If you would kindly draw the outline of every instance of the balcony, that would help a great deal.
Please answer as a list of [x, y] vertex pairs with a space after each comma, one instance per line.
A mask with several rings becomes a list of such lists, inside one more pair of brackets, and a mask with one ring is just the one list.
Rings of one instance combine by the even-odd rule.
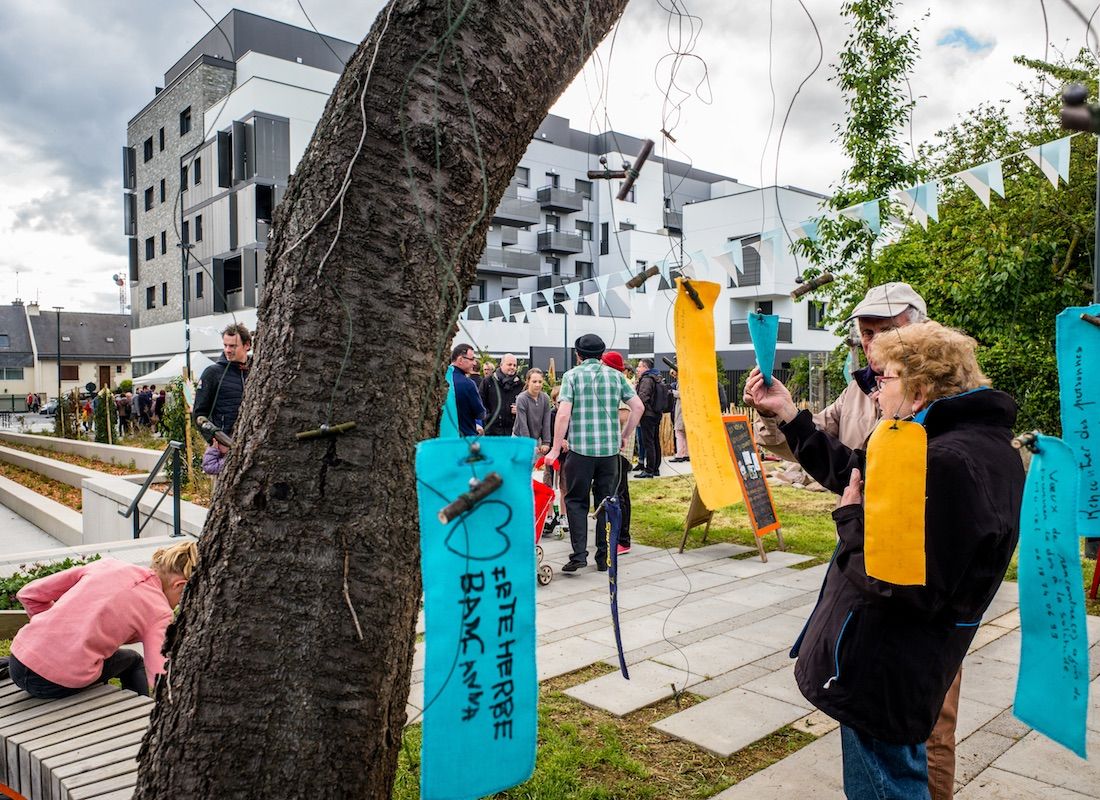
[[[730, 344], [751, 344], [751, 339], [746, 318], [739, 320], [732, 320], [730, 324]], [[777, 341], [781, 343], [792, 343], [792, 321], [788, 318], [780, 318], [778, 329], [778, 337]]]
[[520, 276], [536, 276], [540, 273], [541, 261], [539, 254], [531, 251], [521, 250], [511, 247], [506, 248], [490, 246], [483, 251], [478, 264], [478, 272]]
[[628, 354], [631, 358], [643, 356], [654, 356], [654, 333], [648, 333], [646, 334], [630, 334], [628, 342]]
[[504, 246], [509, 246], [518, 244], [518, 229], [514, 227], [501, 227], [501, 244]]
[[495, 211], [491, 219], [492, 224], [516, 228], [537, 224], [541, 218], [541, 210], [537, 201], [519, 198], [517, 188], [514, 184], [509, 186]]
[[567, 233], [549, 229], [538, 232], [537, 248], [540, 253], [565, 254], [576, 254], [584, 252], [584, 241], [581, 235], [575, 232]]
[[678, 234], [682, 232], [683, 222], [683, 216], [682, 212], [678, 212], [666, 210], [664, 212], [664, 227], [671, 233]]
[[583, 208], [583, 195], [579, 192], [562, 189], [551, 186], [545, 186], [537, 190], [537, 201], [543, 210], [567, 213], [580, 212]]

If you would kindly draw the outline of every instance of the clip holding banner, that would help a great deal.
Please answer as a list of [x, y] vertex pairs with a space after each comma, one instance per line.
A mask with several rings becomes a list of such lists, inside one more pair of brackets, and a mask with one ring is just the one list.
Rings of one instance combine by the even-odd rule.
[[778, 315], [753, 312], [748, 315], [747, 326], [754, 348], [757, 364], [764, 379], [765, 385], [771, 386], [775, 354], [777, 344], [779, 319]]

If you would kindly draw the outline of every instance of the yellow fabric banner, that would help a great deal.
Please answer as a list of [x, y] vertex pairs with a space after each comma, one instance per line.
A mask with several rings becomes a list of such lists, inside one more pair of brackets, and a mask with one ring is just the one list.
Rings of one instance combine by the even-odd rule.
[[926, 585], [925, 516], [927, 459], [927, 437], [924, 427], [918, 423], [883, 419], [869, 438], [865, 483], [865, 560], [867, 575], [898, 585]]
[[692, 467], [700, 497], [708, 509], [715, 510], [740, 502], [742, 495], [721, 416], [717, 387], [718, 383], [714, 325], [714, 305], [720, 291], [719, 283], [691, 281], [703, 305], [703, 309], [699, 309], [685, 291], [682, 279], [677, 279], [677, 297], [674, 310], [674, 321], [680, 396]]

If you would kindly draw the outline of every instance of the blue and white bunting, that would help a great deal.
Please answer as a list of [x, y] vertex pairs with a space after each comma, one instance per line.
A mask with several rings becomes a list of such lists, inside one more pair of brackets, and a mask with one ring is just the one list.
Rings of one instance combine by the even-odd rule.
[[712, 256], [713, 260], [721, 266], [733, 281], [734, 285], [738, 285], [739, 276], [744, 274], [743, 247], [741, 239], [735, 239], [727, 243], [722, 251]]
[[991, 190], [1001, 197], [1005, 197], [1002, 166], [1000, 159], [962, 171], [956, 175], [961, 180], [974, 192], [987, 208], [989, 208], [991, 199]]
[[933, 181], [896, 192], [892, 195], [921, 226], [927, 229], [929, 220], [938, 222], [938, 181]]
[[841, 215], [859, 222], [865, 223], [871, 231], [877, 235], [881, 230], [880, 207], [880, 199], [874, 199], [839, 211]]
[[540, 294], [547, 304], [547, 308], [549, 309], [549, 313], [553, 314], [555, 313], [554, 302], [554, 288], [541, 290]]
[[799, 223], [792, 229], [792, 233], [796, 239], [806, 238], [813, 242], [817, 242], [819, 235], [819, 224], [817, 219], [808, 219]]
[[1055, 141], [1043, 144], [1025, 151], [1026, 155], [1039, 167], [1054, 187], [1058, 188], [1060, 178], [1067, 183], [1069, 178], [1070, 150], [1071, 135]]
[[569, 300], [571, 301], [573, 314], [576, 312], [576, 307], [580, 294], [580, 281], [563, 284], [563, 287]]
[[486, 302], [478, 304], [478, 309], [481, 319], [484, 321], [489, 319], [490, 303]]

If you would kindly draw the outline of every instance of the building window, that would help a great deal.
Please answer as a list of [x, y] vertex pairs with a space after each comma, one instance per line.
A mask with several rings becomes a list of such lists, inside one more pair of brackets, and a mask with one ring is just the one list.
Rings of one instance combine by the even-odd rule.
[[[632, 185], [629, 190], [625, 198], [624, 197], [624, 202], [628, 202], [632, 203], [636, 202], [635, 197], [635, 189], [636, 187]], [[620, 189], [622, 188], [622, 184], [620, 184]]]
[[199, 185], [201, 182], [201, 158], [197, 157], [193, 160], [192, 181], [193, 185]]
[[825, 330], [825, 324], [824, 320], [825, 314], [825, 303], [821, 301], [816, 301], [810, 300], [807, 307], [808, 319], [808, 328], [811, 330]]
[[552, 188], [559, 188], [560, 180], [560, 176], [556, 173], [548, 172], [545, 173], [547, 185]]
[[149, 211], [152, 209], [154, 200], [154, 191], [153, 187], [147, 187], [144, 192], [144, 207], [145, 211]]
[[523, 167], [517, 167], [514, 177], [516, 184], [520, 187], [529, 188], [530, 182], [530, 172], [529, 168]]
[[165, 128], [161, 127], [158, 132], [159, 146], [159, 151], [164, 151], [165, 147], [165, 136], [164, 129]]
[[578, 261], [575, 263], [576, 277], [579, 279], [592, 279], [594, 275], [593, 263], [589, 262]]
[[180, 171], [180, 185], [181, 191], [186, 191], [188, 187], [188, 168], [186, 165], [182, 165]]
[[545, 217], [545, 228], [550, 231], [557, 232], [560, 230], [560, 217], [552, 214], [547, 214]]
[[122, 365], [116, 365], [115, 370], [116, 368], [116, 374], [120, 374], [124, 371]]
[[203, 234], [202, 215], [196, 215], [194, 219], [194, 226], [195, 242], [201, 242], [203, 238]]
[[584, 241], [591, 241], [593, 232], [593, 223], [586, 221], [575, 221], [575, 229]]
[[0, 334], [0, 349], [10, 349], [10, 336], [7, 334]]
[[619, 231], [621, 232], [630, 231], [635, 229], [635, 225], [631, 223], [625, 222], [619, 222]]
[[155, 256], [155, 241], [153, 237], [148, 237], [145, 241], [145, 260], [147, 261], [152, 260]]
[[468, 303], [479, 303], [485, 301], [487, 292], [487, 282], [484, 280], [476, 280], [470, 289], [468, 296]]
[[[759, 235], [741, 238], [743, 268], [743, 273], [737, 282], [737, 286], [759, 286], [761, 281], [761, 265], [759, 252], [756, 247], [750, 246], [760, 241]], [[733, 286], [732, 278], [729, 286]]]
[[146, 288], [146, 292], [145, 305], [146, 309], [154, 309], [155, 307], [156, 294], [155, 287], [151, 286]]
[[24, 369], [8, 367], [9, 368], [0, 369], [0, 380], [15, 381], [20, 381], [24, 380]]
[[162, 282], [161, 287], [161, 302], [162, 306], [167, 306], [168, 302], [168, 286], [167, 282]]
[[559, 258], [551, 257], [547, 257], [546, 262], [550, 267], [550, 271], [551, 275], [560, 277], [561, 273], [561, 262]]
[[204, 273], [200, 271], [196, 273], [195, 288], [195, 295], [196, 299], [204, 297]]
[[605, 255], [609, 254], [610, 239], [609, 234], [609, 223], [605, 222], [601, 224], [600, 249], [600, 254]]
[[773, 301], [766, 301], [760, 300], [755, 302], [754, 307], [750, 308], [750, 313], [760, 313], [765, 315], [769, 315], [773, 314]]
[[79, 381], [79, 365], [72, 364], [68, 365], [63, 364], [61, 367], [61, 380], [70, 381]]
[[144, 141], [143, 146], [143, 156], [144, 162], [150, 161], [153, 157], [153, 143], [152, 136]]
[[[647, 262], [643, 260], [637, 260], [635, 263], [635, 275], [643, 273], [647, 268]], [[644, 282], [635, 290], [639, 293], [646, 293], [646, 283]]]
[[164, 203], [166, 199], [166, 180], [162, 178], [159, 183], [159, 197], [160, 203]]
[[183, 221], [181, 227], [181, 238], [183, 244], [188, 244], [190, 241], [190, 225], [188, 221]]
[[575, 179], [575, 191], [580, 194], [586, 199], [592, 200], [592, 182], [587, 180]]
[[189, 106], [180, 112], [179, 119], [180, 135], [183, 136], [190, 132], [192, 125], [192, 120], [191, 107]]

